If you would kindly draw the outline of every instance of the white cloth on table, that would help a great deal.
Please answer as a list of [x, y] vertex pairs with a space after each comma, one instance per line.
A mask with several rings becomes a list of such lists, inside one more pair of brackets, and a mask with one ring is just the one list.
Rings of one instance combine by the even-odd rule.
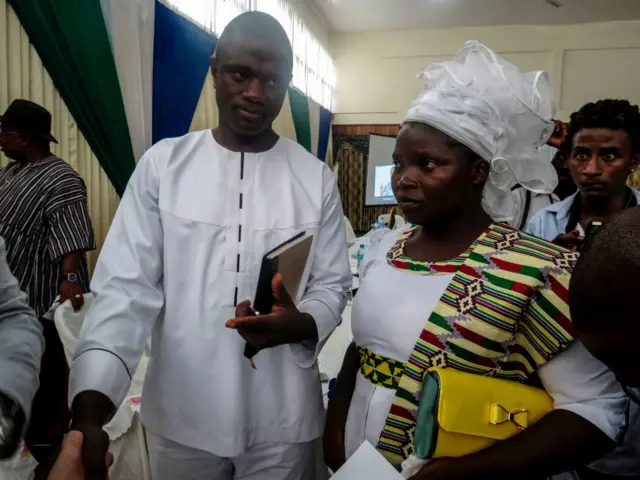
[[34, 457], [22, 446], [17, 453], [11, 458], [4, 461], [0, 462], [0, 480], [31, 480], [35, 477], [34, 472], [38, 464]]
[[[103, 247], [91, 285], [96, 298], [85, 320], [71, 371], [70, 399], [83, 390], [99, 390], [118, 404], [123, 400], [147, 339], [152, 334], [152, 345], [141, 413], [144, 425], [158, 436], [223, 457], [238, 456], [254, 444], [268, 442], [305, 443], [322, 435], [324, 411], [316, 359], [318, 351], [339, 323], [351, 284], [342, 208], [334, 175], [329, 168], [299, 145], [282, 137], [270, 151], [255, 154], [232, 152], [217, 144], [209, 130], [159, 142], [141, 158], [124, 194]], [[290, 345], [264, 350], [255, 357], [256, 371], [243, 356], [245, 343], [238, 332], [225, 327], [225, 322], [234, 317], [236, 303], [254, 296], [263, 254], [303, 230], [315, 237], [297, 300], [298, 309], [314, 316], [320, 338], [316, 345]]]
[[[148, 360], [148, 354], [143, 354], [124, 401], [119, 407], [114, 417], [104, 428], [110, 439], [109, 451], [114, 455], [114, 462], [110, 469], [110, 478], [120, 480], [150, 480], [151, 476], [144, 429], [141, 423], [139, 416], [143, 383], [146, 372]], [[94, 298], [92, 294], [85, 294], [83, 307], [78, 311], [74, 311], [70, 302], [59, 305], [51, 312], [64, 349], [67, 362], [71, 364], [78, 339], [86, 314], [93, 304]]]
[[[370, 244], [361, 272], [361, 286], [353, 302], [352, 325], [355, 343], [370, 350], [375, 354], [403, 362], [407, 362], [426, 320], [447, 287], [453, 275], [418, 275], [397, 270], [387, 263], [386, 254], [402, 231], [390, 233]], [[625, 422], [624, 414], [627, 402], [621, 389], [610, 371], [587, 352], [579, 342], [575, 342], [565, 351], [539, 369], [538, 373], [545, 388], [555, 401], [555, 408], [569, 410], [587, 419], [613, 439], [617, 437]], [[347, 457], [353, 454], [365, 439], [376, 446], [395, 395], [395, 391], [374, 385], [359, 373], [349, 411], [345, 436]]]
[[351, 223], [347, 217], [346, 216], [344, 217], [346, 236], [347, 246], [350, 247], [355, 243], [357, 239]]

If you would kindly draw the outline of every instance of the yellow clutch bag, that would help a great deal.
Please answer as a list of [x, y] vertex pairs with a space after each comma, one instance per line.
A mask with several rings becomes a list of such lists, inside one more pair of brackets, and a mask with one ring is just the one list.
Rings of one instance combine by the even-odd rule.
[[506, 439], [518, 433], [537, 421], [553, 409], [553, 400], [544, 390], [515, 382], [467, 373], [449, 368], [434, 368], [429, 370], [424, 380], [419, 406], [413, 443], [415, 456], [424, 459], [464, 456], [485, 449], [498, 441]]

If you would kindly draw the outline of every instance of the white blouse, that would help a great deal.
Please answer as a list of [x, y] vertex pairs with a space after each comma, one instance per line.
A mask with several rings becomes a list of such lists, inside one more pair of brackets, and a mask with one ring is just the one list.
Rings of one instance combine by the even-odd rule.
[[[405, 229], [378, 235], [372, 240], [361, 269], [360, 278], [361, 284], [353, 303], [352, 316], [352, 330], [356, 345], [368, 348], [372, 353], [406, 363], [426, 322], [454, 275], [419, 275], [397, 269], [387, 263], [386, 254]], [[539, 369], [538, 374], [545, 388], [555, 402], [555, 408], [572, 411], [593, 423], [612, 439], [616, 439], [625, 425], [625, 412], [628, 401], [612, 373], [600, 362], [588, 353], [582, 344], [576, 341], [565, 351]], [[372, 384], [359, 371], [349, 411], [345, 436], [347, 458], [366, 440], [377, 445], [396, 391]]]

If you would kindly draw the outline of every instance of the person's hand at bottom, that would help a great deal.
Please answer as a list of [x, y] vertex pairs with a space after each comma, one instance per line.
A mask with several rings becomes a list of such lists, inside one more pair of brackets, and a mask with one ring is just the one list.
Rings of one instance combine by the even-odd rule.
[[559, 234], [556, 238], [552, 240], [552, 243], [572, 251], [575, 251], [583, 245], [585, 240], [583, 236], [576, 230], [568, 233], [563, 234]]
[[[48, 477], [48, 480], [84, 480], [91, 477], [87, 477], [83, 463], [83, 449], [84, 437], [82, 433], [78, 431], [70, 431], [66, 436], [63, 442], [61, 451]], [[108, 468], [113, 462], [113, 457], [110, 453], [106, 453], [104, 460], [105, 466]]]

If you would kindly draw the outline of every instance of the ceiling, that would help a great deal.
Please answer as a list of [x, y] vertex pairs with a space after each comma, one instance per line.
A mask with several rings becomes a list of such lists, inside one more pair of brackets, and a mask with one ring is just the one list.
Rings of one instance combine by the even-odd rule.
[[357, 32], [379, 30], [394, 30], [506, 25], [520, 24], [545, 25], [640, 19], [640, 0], [550, 0], [562, 3], [561, 7], [557, 8], [549, 4], [544, 0], [306, 0], [314, 3], [333, 32]]

